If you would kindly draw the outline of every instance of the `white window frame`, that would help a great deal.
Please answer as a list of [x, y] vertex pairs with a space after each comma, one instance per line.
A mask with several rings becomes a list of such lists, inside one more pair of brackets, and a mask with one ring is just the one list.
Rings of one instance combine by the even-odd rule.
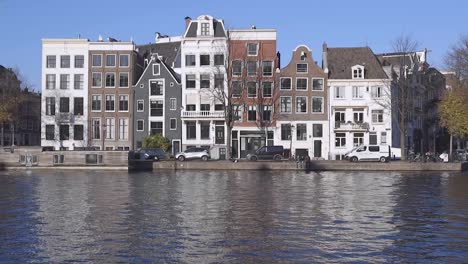
[[[177, 130], [177, 118], [170, 118], [170, 123], [169, 121], [170, 129], [171, 130]], [[175, 126], [173, 129], [172, 124], [172, 120], [175, 120]]]
[[[118, 97], [119, 95], [118, 106], [118, 112], [129, 112], [130, 106], [130, 99], [129, 94], [119, 94]], [[127, 98], [127, 110], [120, 110], [120, 97], [122, 96], [126, 96]]]
[[[280, 77], [280, 90], [292, 90], [292, 78], [290, 77]], [[282, 84], [282, 80], [284, 79], [290, 79], [290, 81], [291, 85], [289, 89], [283, 89]]]
[[[380, 109], [374, 109], [372, 110], [371, 111], [371, 120], [373, 124], [383, 124], [385, 122], [384, 118], [384, 114], [385, 114], [384, 110]], [[382, 122], [379, 122], [377, 117], [377, 121], [374, 122], [374, 111], [381, 111], [382, 118]]]
[[[130, 66], [130, 55], [128, 54], [119, 54], [119, 67], [122, 68], [129, 68]], [[126, 66], [122, 66], [121, 63], [121, 57], [122, 57], [125, 56], [128, 58], [127, 62], [128, 60], [128, 65]]]
[[[117, 61], [116, 54], [105, 54], [106, 61], [105, 66], [105, 68], [112, 68], [117, 67]], [[107, 65], [107, 57], [109, 56], [113, 56], [114, 58], [115, 65], [111, 66]]]
[[113, 109], [115, 110], [110, 110], [104, 109], [106, 113], [107, 112], [115, 112], [116, 107], [115, 109], [116, 102], [115, 99], [116, 98], [115, 94], [105, 94], [105, 98], [104, 103], [105, 108], [107, 108], [107, 96], [113, 96]]
[[[324, 90], [325, 83], [324, 78], [312, 78], [312, 85], [311, 87], [312, 91], [325, 91]], [[313, 84], [314, 80], [322, 80], [322, 89], [318, 90], [316, 90], [314, 89], [314, 85]]]
[[[114, 72], [106, 72], [105, 74], [104, 83], [104, 87], [107, 88], [115, 88], [116, 86], [116, 73]], [[113, 74], [114, 76], [114, 86], [107, 86], [107, 75], [109, 74]]]
[[[335, 132], [334, 136], [335, 140], [335, 141], [334, 145], [336, 149], [337, 148], [341, 149], [346, 148], [347, 142], [346, 143], [347, 139], [347, 133], [345, 132]], [[337, 138], [340, 138], [340, 145], [338, 146], [337, 147], [336, 142]], [[337, 137], [337, 134], [344, 134], [344, 136], [342, 137]], [[344, 137], [344, 144], [341, 143], [343, 143], [341, 139], [343, 139]]]
[[[144, 112], [144, 100], [142, 99], [138, 100], [137, 101], [137, 112]], [[143, 107], [143, 109], [139, 110], [139, 104], [142, 103]]]
[[[177, 110], [177, 98], [170, 98], [169, 104], [170, 106], [170, 110]], [[173, 103], [174, 101], [174, 105]]]
[[[352, 75], [352, 79], [364, 79], [364, 66], [358, 65], [356, 65], [352, 67], [352, 72], [351, 70]], [[355, 73], [356, 71], [356, 75]]]
[[[296, 73], [299, 74], [307, 74], [308, 72], [308, 63], [297, 63], [296, 66]], [[298, 66], [299, 64], [303, 65], [302, 64], [306, 65], [306, 71], [302, 72], [299, 72], [298, 70]]]
[[[335, 99], [342, 100], [346, 99], [346, 87], [344, 86], [334, 86], [334, 96], [333, 98]], [[340, 90], [344, 91], [343, 92], [343, 93], [342, 97], [338, 97], [336, 96], [341, 94], [336, 92]]]
[[[251, 42], [249, 43], [248, 42], [246, 46], [247, 50], [247, 56], [258, 56], [259, 47], [259, 43], [255, 42]], [[256, 49], [255, 54], [250, 54], [250, 52], [249, 45], [256, 45]]]
[[[145, 125], [144, 126], [144, 122], [145, 124], [144, 119], [137, 119], [136, 130], [137, 131], [139, 132], [144, 131]], [[140, 122], [140, 120], [143, 124], [143, 128], [141, 129], [142, 130], [138, 129], [138, 122]]]
[[[91, 57], [91, 64], [92, 68], [95, 68], [102, 67], [103, 63], [103, 54], [92, 54]], [[100, 56], [100, 65], [98, 66], [94, 66], [94, 56]]]
[[[130, 84], [130, 77], [129, 79], [130, 75], [129, 72], [119, 72], [119, 77], [118, 81], [119, 83], [119, 88], [129, 88]], [[127, 86], [121, 86], [120, 79], [121, 75], [123, 75], [123, 74], [127, 75]]]
[[[102, 76], [102, 72], [92, 72], [91, 77], [91, 86], [92, 84], [91, 88], [101, 88], [103, 87]], [[94, 86], [93, 84], [94, 74], [98, 74], [100, 75], [101, 85], [99, 86]]]
[[[383, 86], [371, 86], [371, 97], [375, 99], [381, 99], [383, 96]], [[377, 94], [377, 90], [378, 92], [380, 89], [380, 92], [379, 92], [380, 96], [376, 96]]]
[[[292, 111], [293, 101], [291, 96], [280, 96], [280, 113], [284, 113], [288, 114], [292, 113]], [[283, 112], [282, 109], [282, 98], [290, 98], [290, 111], [288, 112]]]
[[[295, 99], [295, 113], [298, 114], [308, 114], [308, 97], [306, 96], [296, 96]], [[305, 98], [306, 108], [305, 112], [299, 112], [297, 108], [298, 97], [299, 98]]]
[[[129, 131], [130, 133], [129, 124], [129, 118], [118, 118], [119, 122], [119, 135], [118, 139], [121, 140], [128, 140], [129, 138]], [[126, 126], [122, 126], [121, 122], [122, 120], [124, 121], [123, 124], [126, 124]], [[124, 127], [124, 129], [121, 128]]]
[[[100, 94], [92, 94], [91, 96], [91, 112], [101, 112], [103, 108], [102, 107], [103, 102], [102, 97], [102, 95]], [[92, 108], [93, 102], [93, 97], [96, 96], [100, 97], [100, 109], [98, 110], [94, 110], [92, 109], [93, 107]]]
[[364, 88], [366, 87], [360, 86], [352, 86], [352, 97], [353, 99], [357, 99], [359, 100], [364, 99]]
[[[323, 114], [324, 112], [325, 107], [324, 103], [325, 105], [324, 97], [320, 96], [312, 96], [311, 101], [311, 113], [314, 114]], [[313, 109], [314, 109], [313, 106], [313, 99], [315, 98], [321, 98], [322, 103], [321, 108], [321, 112], [314, 112]]]
[[[305, 77], [297, 77], [296, 80], [296, 91], [308, 91], [309, 89], [308, 82], [309, 78]], [[306, 88], [304, 89], [298, 89], [297, 83], [298, 85], [298, 80], [303, 80], [305, 79], [306, 81]]]
[[[257, 98], [258, 96], [258, 83], [253, 81], [248, 81], [246, 84], [247, 94], [247, 98]], [[255, 96], [250, 96], [249, 93], [249, 88], [248, 84], [251, 83], [255, 83], [255, 89], [256, 91]]]

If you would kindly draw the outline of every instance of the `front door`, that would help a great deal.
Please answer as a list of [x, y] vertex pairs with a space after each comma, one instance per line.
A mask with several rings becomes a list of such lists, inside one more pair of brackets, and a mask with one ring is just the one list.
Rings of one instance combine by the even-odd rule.
[[322, 157], [322, 141], [320, 140], [315, 140], [314, 143], [314, 157], [319, 158], [317, 157]]
[[179, 152], [180, 152], [180, 141], [178, 140], [174, 140], [173, 143], [172, 150], [172, 154], [174, 155]]

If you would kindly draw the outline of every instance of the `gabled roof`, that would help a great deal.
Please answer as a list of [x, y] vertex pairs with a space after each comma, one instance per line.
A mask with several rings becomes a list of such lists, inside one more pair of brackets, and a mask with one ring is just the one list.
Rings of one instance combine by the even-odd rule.
[[164, 57], [164, 62], [168, 65], [172, 67], [172, 66], [175, 61], [180, 50], [181, 42], [176, 42], [153, 43], [150, 44], [137, 46], [139, 50], [139, 54], [145, 59], [151, 59], [151, 55], [156, 53], [160, 56]]
[[377, 58], [369, 47], [353, 47], [349, 48], [327, 48], [327, 56], [329, 75], [329, 79], [352, 79], [352, 67], [358, 65], [364, 66], [364, 79], [388, 79], [388, 77]]
[[[220, 21], [213, 20], [214, 37], [226, 37], [225, 31], [223, 25]], [[192, 21], [186, 33], [185, 37], [190, 38], [195, 38], [197, 37], [197, 33], [198, 23], [197, 21]]]

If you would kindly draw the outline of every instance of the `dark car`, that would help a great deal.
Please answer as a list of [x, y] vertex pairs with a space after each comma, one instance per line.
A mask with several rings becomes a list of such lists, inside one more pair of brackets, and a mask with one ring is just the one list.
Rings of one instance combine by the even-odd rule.
[[166, 159], [167, 157], [166, 153], [161, 149], [159, 148], [156, 148], [152, 149], [141, 149], [139, 152], [141, 157], [147, 160], [152, 160], [157, 161]]
[[284, 151], [283, 146], [263, 146], [257, 150], [253, 153], [247, 155], [247, 159], [250, 160], [254, 161], [259, 160], [279, 160], [283, 159], [283, 153]]

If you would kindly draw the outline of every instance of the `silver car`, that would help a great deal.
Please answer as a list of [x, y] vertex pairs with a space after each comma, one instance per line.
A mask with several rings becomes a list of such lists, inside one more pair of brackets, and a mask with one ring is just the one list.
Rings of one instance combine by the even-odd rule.
[[203, 161], [207, 161], [210, 157], [210, 155], [208, 151], [206, 149], [202, 148], [190, 148], [182, 152], [180, 152], [175, 155], [175, 159], [180, 160], [178, 161], [183, 161], [187, 159], [202, 159]]

